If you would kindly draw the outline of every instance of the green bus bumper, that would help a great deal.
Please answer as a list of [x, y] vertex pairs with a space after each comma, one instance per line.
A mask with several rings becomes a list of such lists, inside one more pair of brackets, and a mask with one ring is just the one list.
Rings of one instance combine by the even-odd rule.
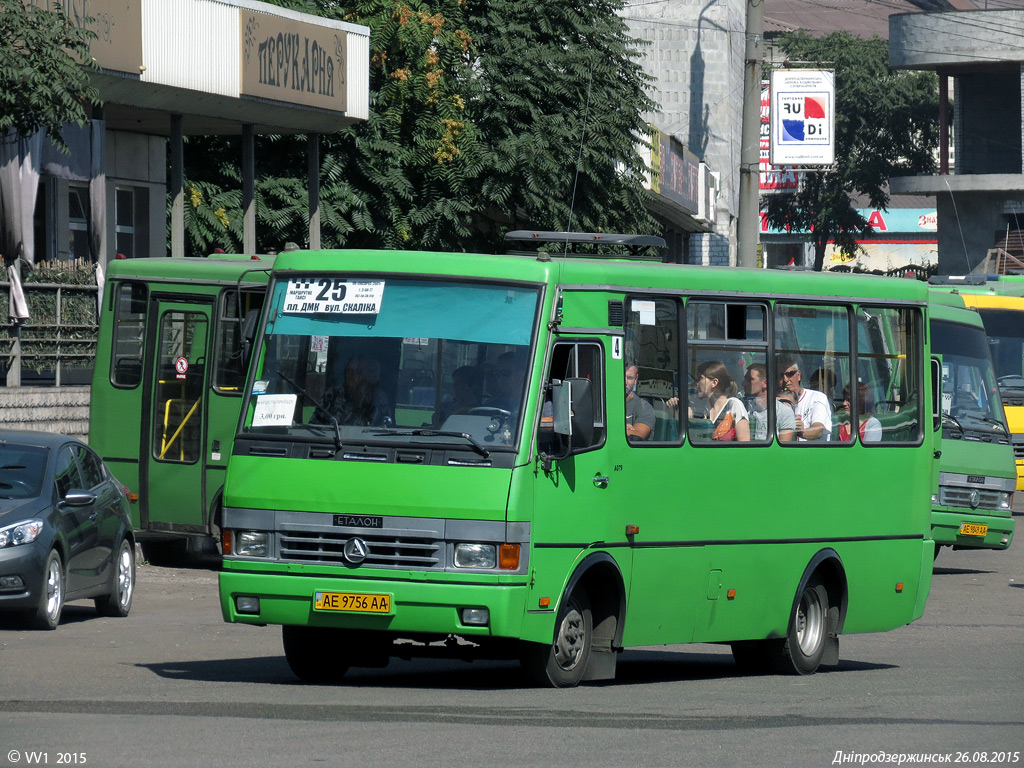
[[[298, 575], [283, 573], [260, 573], [224, 570], [219, 574], [219, 590], [223, 618], [228, 623], [272, 624], [360, 629], [404, 633], [430, 633], [513, 638], [520, 637], [528, 588], [525, 584], [473, 584], [418, 580], [350, 578], [336, 576]], [[314, 595], [318, 592], [351, 593], [362, 595], [388, 595], [391, 610], [385, 614], [320, 610], [314, 609]], [[468, 625], [461, 622], [463, 608], [487, 608], [490, 618], [486, 625]], [[258, 598], [258, 612], [239, 613], [238, 597]]]
[[[1001, 550], [1007, 549], [1011, 544], [1016, 523], [1010, 517], [984, 514], [950, 511], [932, 510], [932, 535], [937, 545], [954, 546], [960, 548], [977, 548]], [[987, 526], [987, 532], [983, 535], [973, 535], [961, 534], [961, 524], [966, 524]]]

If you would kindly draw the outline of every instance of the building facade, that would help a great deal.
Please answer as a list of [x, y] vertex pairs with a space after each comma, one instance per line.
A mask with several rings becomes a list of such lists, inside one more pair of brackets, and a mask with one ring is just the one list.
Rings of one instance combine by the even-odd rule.
[[938, 225], [938, 269], [944, 275], [991, 270], [998, 261], [986, 258], [1001, 251], [1020, 260], [1024, 215], [1024, 49], [1020, 43], [1024, 25], [1024, 10], [986, 10], [897, 15], [890, 18], [890, 65], [896, 68], [935, 70], [940, 78], [940, 123], [942, 131], [939, 175], [891, 179], [893, 192], [935, 195]]
[[[65, 129], [70, 156], [58, 152], [43, 135], [0, 142], [0, 190], [5, 238], [2, 247], [6, 260], [18, 257], [28, 262], [83, 258], [100, 265], [119, 254], [128, 257], [184, 255], [184, 196], [182, 162], [185, 136], [231, 134], [243, 136], [243, 186], [250, 191], [256, 163], [251, 154], [252, 136], [265, 133], [317, 135], [368, 117], [369, 30], [365, 27], [321, 18], [250, 0], [90, 0], [87, 11], [97, 35], [89, 49], [100, 68], [89, 76], [103, 103], [86, 126]], [[61, 6], [73, 20], [86, 12], [73, 0], [33, 0], [37, 6]], [[255, 248], [255, 210], [252, 204], [247, 212], [247, 248]], [[167, 195], [173, 201], [168, 254]]]

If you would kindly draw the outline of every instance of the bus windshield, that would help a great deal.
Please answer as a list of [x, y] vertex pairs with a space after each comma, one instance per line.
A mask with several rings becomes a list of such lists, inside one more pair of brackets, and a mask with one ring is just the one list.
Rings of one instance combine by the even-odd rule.
[[993, 435], [1005, 442], [1008, 436], [991, 362], [986, 352], [986, 334], [981, 328], [934, 319], [931, 323], [936, 330], [933, 336], [933, 352], [942, 356], [942, 399], [943, 437], [970, 439], [989, 439]]
[[1024, 370], [1022, 362], [1024, 358], [1024, 319], [1020, 310], [987, 308], [981, 307], [979, 311], [984, 324], [999, 386], [1005, 392], [1013, 390], [1016, 395], [1024, 394]]
[[262, 348], [244, 428], [251, 433], [333, 441], [338, 449], [344, 444], [392, 441], [453, 443], [486, 455], [492, 450], [511, 450], [516, 445], [540, 293], [538, 287], [416, 279], [351, 279], [332, 275], [282, 279], [274, 285]]

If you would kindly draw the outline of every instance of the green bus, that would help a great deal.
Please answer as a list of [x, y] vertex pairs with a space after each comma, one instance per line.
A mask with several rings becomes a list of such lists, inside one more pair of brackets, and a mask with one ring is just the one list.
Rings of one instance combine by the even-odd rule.
[[131, 491], [133, 521], [145, 556], [155, 562], [170, 562], [188, 554], [204, 554], [215, 551], [220, 539], [219, 520], [223, 481], [240, 412], [247, 363], [244, 326], [248, 324], [254, 332], [273, 261], [271, 257], [219, 255], [210, 258], [113, 260], [108, 265], [91, 391], [89, 443]]
[[1017, 480], [1016, 489], [1024, 492], [1024, 275], [969, 275], [963, 276], [932, 277], [930, 281], [958, 292], [967, 306], [978, 311], [984, 324], [1016, 462]]
[[[282, 625], [284, 654], [293, 672], [304, 681], [338, 681], [351, 666], [384, 666], [393, 655], [517, 659], [538, 684], [562, 687], [614, 677], [618, 653], [625, 647], [696, 642], [728, 643], [742, 669], [805, 674], [838, 663], [839, 634], [889, 630], [920, 618], [930, 586], [934, 548], [929, 520], [937, 418], [927, 339], [928, 289], [923, 283], [894, 279], [693, 267], [611, 256], [489, 255], [353, 250], [281, 253], [275, 263], [225, 483], [220, 601], [226, 622]], [[770, 383], [822, 368], [868, 386], [880, 431], [869, 442], [856, 433], [805, 439], [821, 429], [815, 421], [796, 428]], [[768, 382], [764, 402], [725, 397], [753, 370]], [[624, 242], [628, 236], [543, 234], [545, 238]]]
[[937, 486], [932, 498], [932, 535], [936, 543], [936, 557], [941, 547], [1004, 549], [1009, 547], [1013, 537], [1012, 503], [1016, 482], [1013, 454], [983, 324], [978, 312], [966, 308], [959, 294], [933, 287], [931, 294], [930, 328], [932, 353], [941, 359], [941, 408], [942, 430]]

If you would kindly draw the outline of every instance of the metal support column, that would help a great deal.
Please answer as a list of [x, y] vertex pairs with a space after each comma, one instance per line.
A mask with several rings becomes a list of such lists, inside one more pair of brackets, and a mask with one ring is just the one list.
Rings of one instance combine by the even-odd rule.
[[741, 136], [738, 238], [738, 265], [742, 267], [757, 267], [757, 248], [760, 230], [759, 189], [761, 64], [763, 56], [764, 0], [747, 0], [745, 69]]
[[255, 189], [254, 129], [252, 124], [242, 125], [242, 167], [243, 177], [242, 204], [244, 217], [243, 222], [243, 252], [247, 254], [256, 254], [256, 212]]
[[171, 161], [169, 191], [172, 199], [171, 214], [171, 256], [175, 258], [183, 258], [185, 254], [184, 241], [184, 183], [182, 114], [172, 114], [170, 118], [170, 136], [169, 140]]
[[317, 250], [321, 248], [320, 227], [320, 155], [319, 134], [314, 133], [307, 135], [308, 195], [308, 219], [309, 235], [308, 240], [310, 249]]

